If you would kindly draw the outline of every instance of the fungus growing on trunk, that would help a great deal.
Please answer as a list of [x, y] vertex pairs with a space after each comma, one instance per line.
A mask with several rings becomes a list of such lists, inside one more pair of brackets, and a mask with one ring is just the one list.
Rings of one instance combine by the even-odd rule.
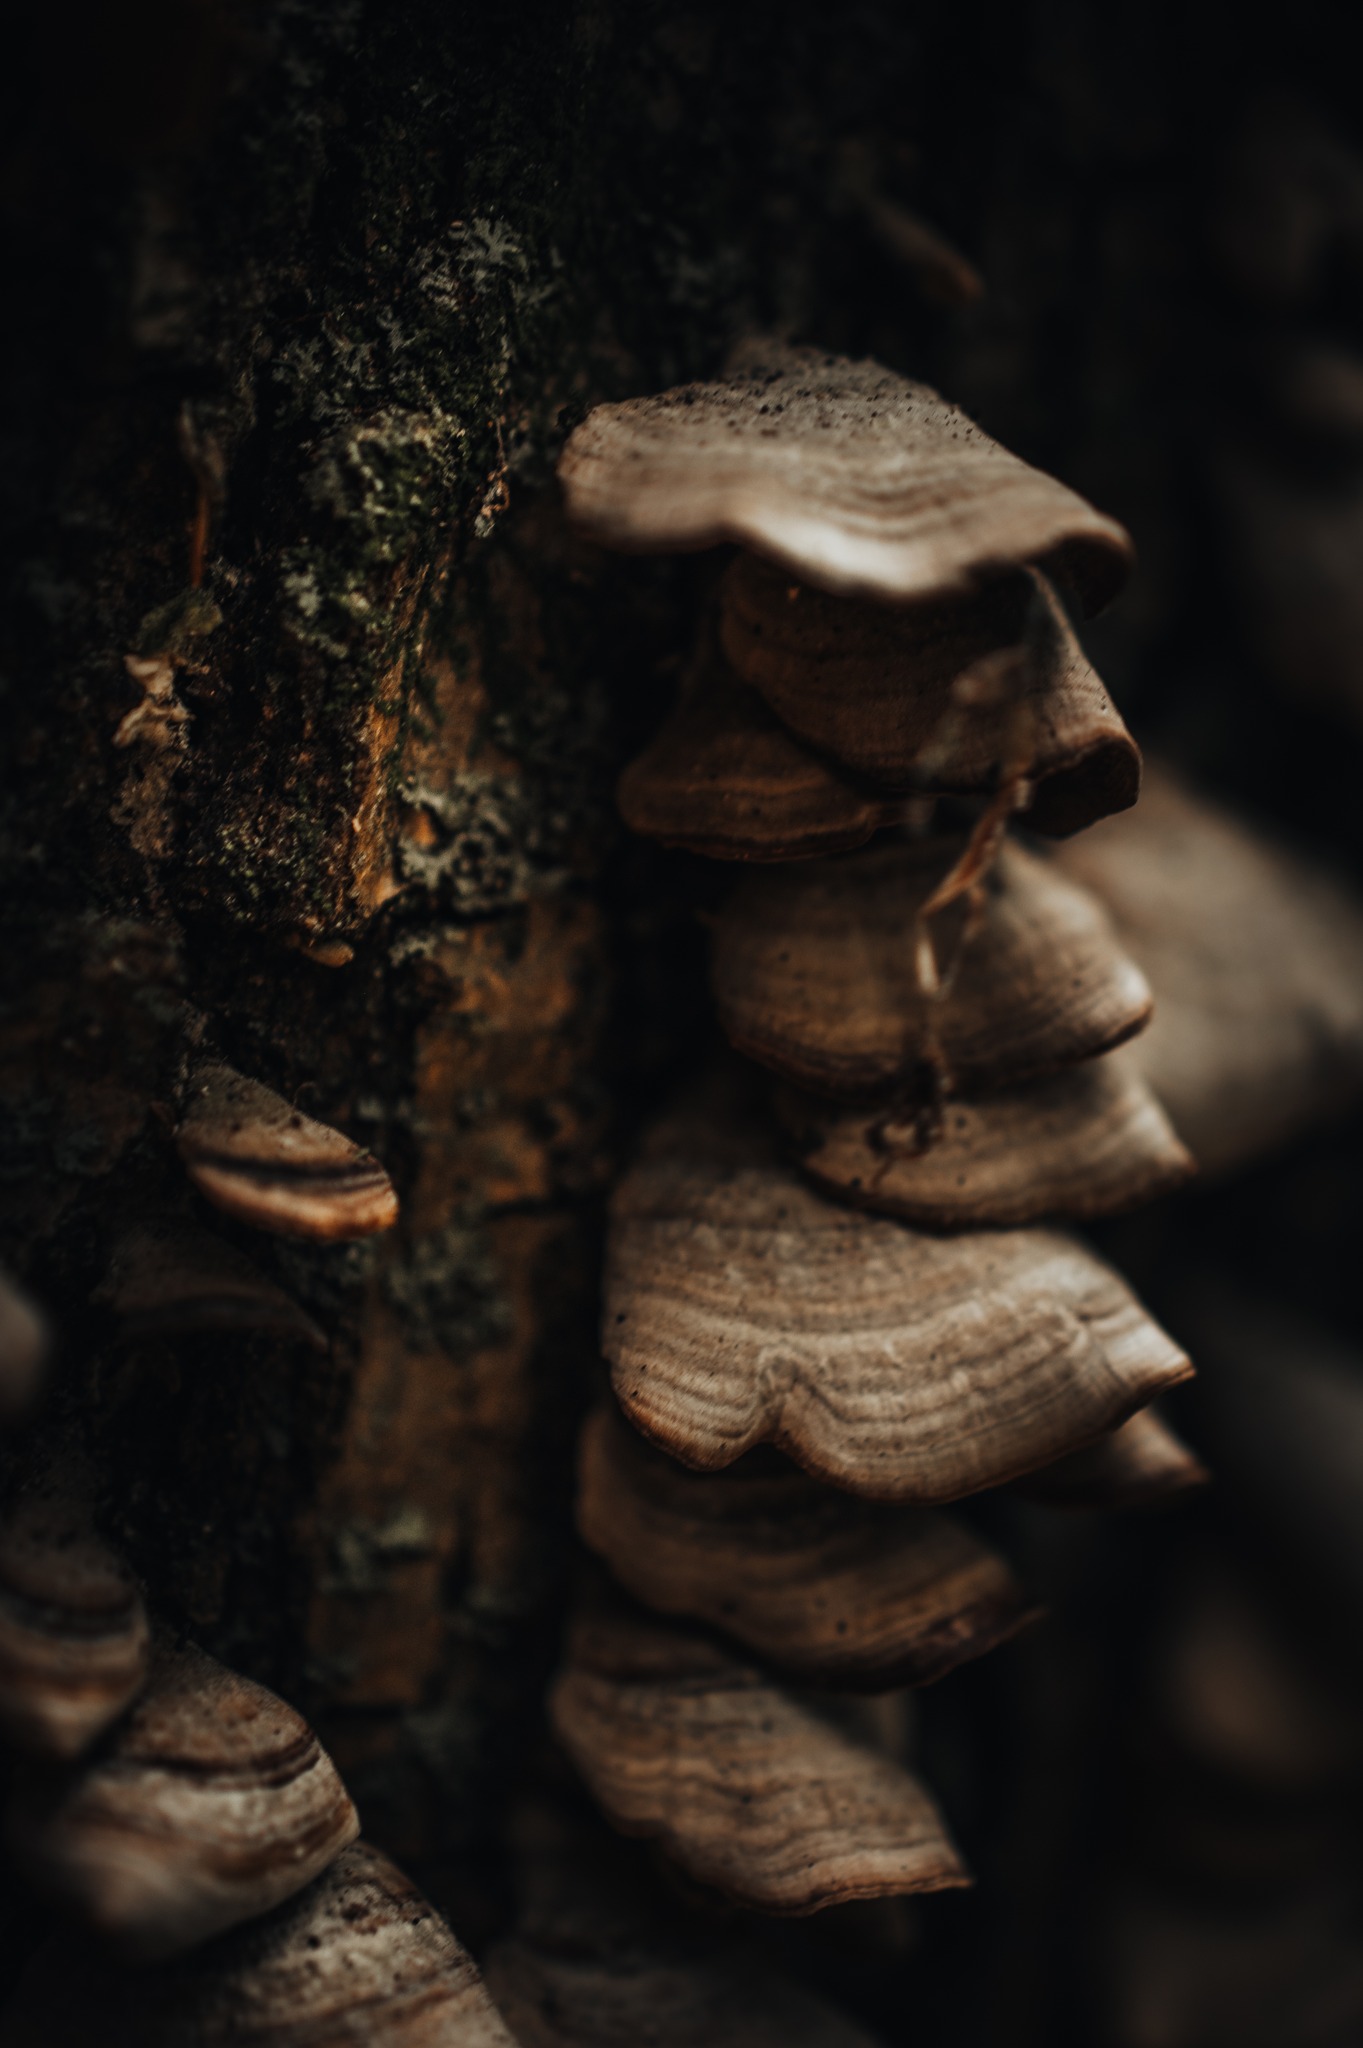
[[832, 1104], [790, 1089], [777, 1090], [776, 1105], [801, 1167], [822, 1189], [856, 1205], [931, 1229], [953, 1230], [1027, 1224], [1052, 1216], [1090, 1218], [1125, 1210], [1179, 1186], [1195, 1168], [1154, 1094], [1122, 1051], [1037, 1081], [976, 1099], [885, 1112]]
[[18, 1748], [55, 1759], [73, 1759], [89, 1746], [141, 1691], [150, 1659], [150, 1629], [140, 1590], [129, 1567], [95, 1531], [83, 1493], [73, 1474], [52, 1469], [20, 1492], [0, 1521], [0, 1731]]
[[[712, 921], [711, 979], [718, 1018], [734, 1048], [797, 1084], [836, 1096], [869, 1097], [910, 1089], [925, 1070], [936, 1070], [946, 1088], [984, 1092], [1057, 1071], [1112, 1049], [1145, 1027], [1153, 1004], [1146, 979], [1118, 944], [1106, 914], [1096, 900], [1018, 844], [1005, 842], [974, 903], [961, 895], [924, 926], [921, 911], [965, 849], [962, 837], [894, 837], [835, 860], [799, 862], [745, 874]], [[932, 949], [932, 982], [924, 986], [922, 950], [925, 939]]]
[[603, 1345], [620, 1405], [636, 1428], [684, 1463], [713, 1471], [762, 1442], [775, 1443], [813, 1476], [870, 1498], [934, 1504], [1001, 1484], [1084, 1444], [1190, 1374], [1190, 1364], [1110, 1269], [1074, 1239], [1057, 1230], [975, 1231], [945, 1239], [846, 1208], [811, 1191], [773, 1156], [762, 1129], [694, 1101], [654, 1129], [646, 1152], [614, 1191], [606, 1267]]
[[571, 437], [558, 468], [571, 518], [583, 533], [608, 547], [637, 552], [686, 552], [736, 541], [822, 589], [893, 603], [926, 601], [973, 589], [988, 575], [1029, 564], [1046, 566], [1078, 593], [1086, 611], [1100, 610], [1124, 583], [1133, 557], [1129, 536], [1070, 489], [1007, 452], [927, 386], [913, 383], [880, 366], [761, 339], [735, 349], [723, 380], [597, 408]]
[[383, 1854], [358, 1841], [297, 1896], [247, 1927], [236, 1928], [206, 1948], [154, 1971], [121, 1969], [71, 1938], [53, 1940], [37, 1954], [0, 2022], [7, 2048], [84, 2048], [96, 2038], [107, 2048], [333, 2048], [351, 2042], [382, 2048], [514, 2048], [471, 1959], [430, 1904]]
[[881, 788], [970, 796], [991, 791], [1021, 754], [1034, 793], [1027, 820], [1041, 830], [1068, 833], [1136, 802], [1141, 758], [1125, 726], [1079, 646], [1054, 592], [1044, 578], [1016, 574], [946, 602], [904, 606], [873, 605], [793, 583], [772, 565], [742, 554], [730, 565], [721, 585], [719, 643], [736, 676], [754, 688], [788, 729], [827, 757]]
[[126, 1341], [218, 1331], [256, 1331], [303, 1343], [320, 1352], [327, 1349], [326, 1337], [299, 1303], [236, 1248], [190, 1221], [167, 1216], [141, 1219], [116, 1241], [107, 1272], [92, 1298], [109, 1309]]
[[1056, 854], [1064, 872], [1104, 901], [1120, 938], [1149, 978], [1157, 1002], [1154, 1020], [1132, 1052], [1205, 1172], [1226, 1171], [1287, 1140], [1348, 1103], [1363, 1090], [1363, 908], [1334, 880], [1186, 787], [1171, 771], [1157, 767], [1137, 812], [1106, 824]]
[[1205, 1466], [1153, 1408], [1147, 1408], [1089, 1446], [1031, 1474], [1019, 1484], [1018, 1490], [1050, 1506], [1109, 1509], [1158, 1505], [1179, 1494], [1204, 1485], [1210, 1477]]
[[178, 1149], [193, 1182], [212, 1205], [256, 1228], [278, 1234], [323, 1240], [351, 1240], [390, 1228], [397, 1218], [397, 1199], [386, 1171], [373, 1156], [332, 1128], [307, 1117], [267, 1087], [216, 1061], [197, 1067], [177, 1135]]
[[[1008, 455], [938, 397], [877, 366], [764, 343], [739, 353], [723, 381], [598, 409], [571, 436], [560, 467], [569, 516], [586, 537], [627, 551], [740, 547], [719, 578], [679, 703], [619, 784], [625, 823], [659, 841], [752, 866], [712, 918], [715, 1005], [733, 1047], [777, 1075], [776, 1114], [801, 1170], [784, 1164], [768, 1102], [728, 1070], [658, 1118], [610, 1202], [602, 1341], [620, 1414], [593, 1417], [581, 1445], [578, 1528], [624, 1588], [653, 1610], [707, 1624], [778, 1669], [846, 1688], [925, 1682], [1012, 1632], [1027, 1610], [1005, 1565], [931, 1506], [1036, 1474], [1038, 1493], [1143, 1498], [1192, 1482], [1195, 1462], [1139, 1411], [1192, 1369], [1109, 1267], [1042, 1217], [1103, 1215], [1179, 1185], [1193, 1161], [1125, 1045], [1150, 1020], [1151, 990], [1093, 895], [1005, 837], [1012, 817], [1062, 837], [1136, 801], [1141, 757], [1073, 635], [1049, 575], [1092, 608], [1114, 593], [1130, 563], [1127, 536], [1069, 490]], [[771, 1912], [896, 1889], [958, 1881], [938, 1825], [866, 1772], [863, 1756], [704, 1635], [619, 1613], [580, 1622], [552, 1700], [558, 1736], [616, 1826], [656, 1837], [692, 1877]]]
[[608, 1815], [624, 1832], [652, 1838], [692, 1879], [737, 1903], [772, 1914], [803, 1915], [848, 1900], [960, 1887], [970, 1881], [932, 1798], [908, 1772], [797, 1704], [752, 1666], [730, 1657], [703, 1635], [603, 1602], [579, 1617], [549, 1703], [554, 1729]]
[[9, 1422], [24, 1413], [32, 1404], [40, 1385], [49, 1347], [47, 1328], [38, 1309], [21, 1290], [0, 1272], [0, 1421]]
[[1009, 1638], [1037, 1613], [1007, 1563], [962, 1524], [936, 1512], [879, 1506], [819, 1485], [775, 1458], [756, 1456], [720, 1475], [690, 1473], [643, 1444], [614, 1413], [604, 1407], [589, 1419], [581, 1439], [577, 1515], [580, 1534], [625, 1589], [657, 1613], [703, 1621], [782, 1671], [814, 1684], [859, 1690], [925, 1684]]
[[318, 1876], [358, 1833], [358, 1817], [334, 1767], [307, 1724], [282, 1700], [191, 1647], [159, 1651], [145, 1691], [103, 1751], [66, 1773], [31, 1778], [17, 1789], [6, 1824], [11, 1848], [34, 1884], [121, 1955], [143, 1962], [167, 1957], [282, 1902]]
[[755, 693], [735, 679], [706, 632], [676, 706], [647, 747], [624, 771], [617, 792], [624, 823], [641, 835], [712, 858], [770, 862], [828, 854], [864, 844], [879, 827], [896, 823], [904, 809], [903, 801], [863, 786], [803, 745], [776, 720]]

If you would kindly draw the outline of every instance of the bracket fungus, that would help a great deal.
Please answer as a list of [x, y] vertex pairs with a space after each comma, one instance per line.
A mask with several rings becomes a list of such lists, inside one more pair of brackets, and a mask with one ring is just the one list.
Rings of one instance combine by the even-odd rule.
[[577, 1526], [624, 1590], [672, 1625], [621, 1609], [580, 1621], [551, 1701], [557, 1735], [616, 1827], [656, 1838], [692, 1878], [766, 1912], [807, 1911], [836, 1899], [961, 1881], [943, 1832], [884, 1770], [696, 1624], [792, 1676], [851, 1691], [926, 1682], [1012, 1633], [1028, 1612], [1007, 1565], [935, 1506], [1034, 1475], [1038, 1494], [1141, 1498], [1191, 1482], [1195, 1461], [1142, 1410], [1193, 1368], [1104, 1262], [1042, 1217], [1103, 1215], [1174, 1187], [1193, 1164], [1127, 1044], [1150, 1022], [1151, 989], [1094, 894], [1006, 837], [1012, 819], [1062, 838], [1137, 800], [1141, 756], [1071, 631], [1060, 594], [1096, 610], [1123, 582], [1132, 552], [1122, 528], [988, 439], [937, 395], [873, 364], [762, 342], [740, 349], [720, 381], [596, 409], [571, 437], [559, 466], [569, 520], [586, 539], [628, 552], [737, 548], [713, 580], [680, 699], [618, 787], [625, 824], [661, 842], [748, 867], [712, 920], [715, 1009], [735, 1052], [777, 1076], [776, 1110], [801, 1169], [784, 1164], [769, 1105], [730, 1068], [659, 1119], [610, 1203], [602, 1342], [618, 1409], [590, 1418], [581, 1445]]
[[1174, 1189], [1195, 1169], [1158, 1100], [1125, 1054], [1120, 1052], [981, 1099], [955, 1099], [942, 1106], [884, 1111], [834, 1105], [789, 1089], [777, 1090], [777, 1108], [803, 1171], [822, 1189], [862, 1208], [899, 1217], [922, 1228], [948, 1230], [1028, 1224], [1047, 1217], [1093, 1218], [1119, 1212]]
[[373, 1156], [332, 1128], [303, 1115], [273, 1091], [218, 1061], [201, 1064], [192, 1077], [187, 1105], [177, 1133], [178, 1150], [195, 1185], [211, 1203], [233, 1217], [264, 1231], [325, 1241], [354, 1239], [387, 1229], [397, 1220], [397, 1199], [386, 1171]]
[[92, 1299], [110, 1309], [125, 1340], [220, 1331], [255, 1331], [306, 1344], [318, 1352], [327, 1350], [327, 1338], [299, 1303], [234, 1246], [189, 1221], [171, 1217], [140, 1220], [116, 1242], [107, 1273]]
[[625, 768], [616, 795], [623, 820], [636, 833], [710, 858], [765, 862], [804, 858], [861, 846], [880, 828], [897, 822], [904, 810], [903, 800], [865, 787], [803, 745], [779, 723], [754, 692], [733, 676], [706, 632], [675, 707], [643, 752]]
[[1089, 1446], [1028, 1476], [1017, 1489], [1050, 1506], [1082, 1508], [1117, 1508], [1154, 1506], [1208, 1483], [1208, 1469], [1153, 1408], [1147, 1408]]
[[843, 1207], [811, 1191], [773, 1157], [760, 1130], [693, 1102], [655, 1129], [648, 1150], [614, 1191], [607, 1257], [603, 1342], [617, 1398], [633, 1425], [660, 1447], [696, 1469], [720, 1469], [760, 1442], [775, 1443], [814, 1477], [872, 1498], [934, 1505], [1006, 1482], [1081, 1446], [1190, 1374], [1191, 1365], [1113, 1272], [1079, 1242], [1058, 1230], [976, 1231], [946, 1239]]
[[590, 1418], [581, 1439], [577, 1515], [580, 1534], [626, 1590], [655, 1612], [708, 1623], [778, 1669], [816, 1685], [862, 1690], [928, 1683], [1010, 1638], [1037, 1613], [1006, 1562], [959, 1522], [933, 1511], [882, 1507], [821, 1486], [775, 1459], [713, 1475], [686, 1471], [643, 1444], [618, 1418], [604, 1408]]
[[432, 1906], [382, 1853], [357, 1841], [297, 1897], [258, 1920], [155, 1972], [122, 1970], [88, 1947], [58, 1938], [38, 1952], [0, 2021], [5, 2048], [84, 2048], [96, 2038], [107, 2048], [330, 2048], [363, 2041], [365, 2048], [514, 2048], [473, 1962]]
[[359, 1832], [356, 1812], [329, 1758], [306, 1723], [278, 1697], [189, 1647], [159, 1651], [146, 1689], [104, 1749], [69, 1772], [26, 1783], [15, 1795], [6, 1826], [11, 1849], [36, 1886], [123, 1956], [140, 1961], [160, 1960], [275, 1906], [317, 1877]]
[[49, 1339], [44, 1319], [35, 1305], [13, 1282], [0, 1272], [0, 1422], [13, 1420], [30, 1408], [39, 1388], [49, 1348]]
[[18, 1748], [56, 1759], [76, 1758], [132, 1702], [145, 1681], [151, 1649], [149, 1621], [136, 1580], [125, 1562], [96, 1533], [79, 1490], [51, 1474], [21, 1492], [0, 1522], [0, 1732]]
[[[972, 906], [963, 894], [936, 914], [925, 933], [922, 912], [965, 849], [962, 839], [892, 837], [839, 859], [794, 863], [745, 874], [712, 921], [711, 981], [719, 1021], [734, 1048], [801, 1086], [842, 1096], [875, 1096], [911, 1084], [926, 1067], [936, 1069], [949, 1085], [979, 1092], [1039, 1077], [1110, 1050], [1145, 1027], [1153, 1004], [1145, 977], [1118, 945], [1107, 915], [1092, 897], [1020, 845], [1005, 841]], [[920, 952], [926, 936], [933, 956], [927, 973]]]
[[570, 438], [558, 468], [570, 517], [581, 532], [608, 547], [629, 552], [687, 552], [737, 541], [823, 589], [894, 603], [925, 601], [972, 588], [985, 576], [1023, 564], [1051, 565], [1091, 611], [1101, 609], [1125, 582], [1134, 552], [1126, 532], [1068, 488], [1004, 450], [934, 391], [877, 365], [756, 339], [733, 351], [723, 380], [596, 408]]
[[939, 794], [986, 794], [1019, 767], [1032, 787], [1027, 822], [1060, 837], [1136, 802], [1141, 755], [1080, 647], [1052, 587], [1041, 577], [1019, 575], [945, 602], [905, 607], [876, 606], [793, 583], [769, 563], [741, 554], [722, 578], [719, 639], [731, 668], [798, 738], [876, 787]]
[[802, 1983], [783, 1977], [756, 1943], [680, 1910], [673, 1889], [659, 1884], [631, 1846], [550, 1808], [516, 1817], [518, 1912], [514, 1930], [494, 1947], [486, 1963], [486, 1984], [521, 2048], [745, 2048], [875, 2048], [871, 2037]]
[[804, 1915], [843, 1901], [960, 1887], [970, 1881], [932, 1798], [908, 1772], [787, 1697], [757, 1669], [726, 1654], [703, 1635], [630, 1613], [622, 1606], [595, 1606], [574, 1625], [566, 1662], [550, 1695], [550, 1714], [556, 1733], [607, 1814], [622, 1831], [650, 1838], [692, 1879], [738, 1904], [776, 1915]]
[[1065, 872], [1105, 902], [1120, 937], [1148, 976], [1156, 996], [1155, 1019], [1134, 1050], [1139, 1063], [1205, 1172], [1218, 1172], [1238, 1166], [1305, 1130], [1363, 1092], [1363, 906], [1331, 878], [1191, 790], [1166, 768], [1153, 770], [1141, 806], [1056, 854]]

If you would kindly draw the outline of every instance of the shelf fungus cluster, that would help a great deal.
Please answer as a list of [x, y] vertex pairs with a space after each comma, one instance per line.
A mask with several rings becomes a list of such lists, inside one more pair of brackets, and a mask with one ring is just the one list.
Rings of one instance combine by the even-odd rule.
[[[61, 1400], [14, 1439], [0, 1515], [0, 1736], [12, 1756], [3, 1845], [22, 1883], [51, 1910], [54, 1929], [0, 2015], [0, 2040], [56, 2048], [96, 2040], [168, 2048], [249, 2041], [298, 2048], [361, 2039], [377, 2048], [441, 2041], [467, 2048], [510, 2048], [510, 2039], [471, 1960], [409, 1882], [359, 1836], [359, 1815], [335, 1766], [306, 1721], [283, 1699], [216, 1660], [171, 1629], [100, 1525], [110, 1486]], [[258, 1332], [324, 1350], [326, 1334], [264, 1267], [212, 1228], [211, 1209], [266, 1234], [329, 1240], [360, 1238], [395, 1221], [397, 1197], [381, 1164], [338, 1131], [305, 1116], [268, 1088], [213, 1060], [191, 1070], [174, 1145], [187, 1181], [175, 1201], [168, 1158], [156, 1202], [119, 1219], [91, 1305], [120, 1345], [206, 1333]], [[7, 1281], [0, 1281], [0, 1406], [17, 1418], [33, 1406], [50, 1347], [43, 1318]]]
[[711, 920], [713, 1005], [732, 1051], [656, 1120], [612, 1200], [602, 1332], [613, 1397], [586, 1425], [580, 1451], [578, 1530], [595, 1559], [550, 1703], [557, 1735], [613, 1826], [651, 1841], [695, 1888], [767, 1914], [805, 1914], [842, 1901], [958, 1886], [969, 1879], [932, 1795], [839, 1696], [927, 1683], [1005, 1640], [1035, 1612], [1010, 1567], [949, 1504], [1007, 1485], [1062, 1506], [1156, 1501], [1200, 1481], [1202, 1469], [1149, 1405], [1192, 1371], [1186, 1356], [1070, 1226], [1177, 1188], [1194, 1166], [1136, 1052], [1154, 1007], [1149, 983], [1096, 894], [1014, 832], [1062, 839], [1136, 802], [1140, 754], [1074, 636], [1065, 605], [1096, 610], [1120, 588], [1132, 552], [1125, 533], [1068, 489], [1005, 452], [934, 393], [877, 367], [768, 343], [741, 349], [722, 381], [597, 410], [571, 437], [560, 468], [568, 515], [586, 538], [622, 551], [717, 551], [694, 661], [675, 708], [621, 780], [620, 809], [635, 832], [734, 866], [733, 883]]

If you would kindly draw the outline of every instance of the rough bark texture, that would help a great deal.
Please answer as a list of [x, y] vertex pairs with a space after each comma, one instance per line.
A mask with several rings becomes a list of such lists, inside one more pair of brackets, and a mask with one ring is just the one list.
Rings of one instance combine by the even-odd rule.
[[[713, 372], [729, 339], [754, 324], [936, 378], [992, 431], [1134, 523], [1147, 567], [1119, 628], [1097, 630], [1106, 671], [1158, 715], [1213, 640], [1197, 602], [1208, 537], [1186, 475], [1219, 332], [1189, 211], [1234, 111], [1213, 30], [1187, 66], [1172, 60], [1166, 19], [1039, 4], [966, 20], [957, 9], [607, 0], [478, 8], [440, 0], [135, 0], [46, 11], [32, 26], [37, 82], [10, 125], [3, 499], [11, 560], [4, 656], [6, 988], [0, 1015], [3, 1259], [65, 1315], [51, 1418], [89, 1435], [105, 1472], [104, 1521], [126, 1541], [160, 1611], [312, 1714], [360, 1803], [368, 1832], [435, 1888], [473, 1943], [497, 1923], [497, 1815], [535, 1728], [568, 1557], [572, 1423], [591, 1384], [598, 1196], [638, 1107], [702, 1030], [698, 942], [682, 909], [706, 884], [687, 864], [621, 846], [609, 799], [617, 767], [657, 719], [682, 652], [695, 567], [611, 562], [564, 537], [550, 480], [556, 447], [593, 402]], [[190, 1200], [167, 1138], [189, 1058], [202, 1045], [371, 1145], [398, 1182], [403, 1218], [392, 1237], [340, 1250], [260, 1242], [219, 1218], [325, 1325], [330, 1355], [239, 1337], [120, 1347], [90, 1298], [119, 1223], [144, 1206]], [[1247, 788], [1278, 786], [1277, 738], [1230, 724], [1228, 663], [1218, 650], [1194, 713], [1173, 707], [1194, 756], [1214, 732]], [[989, 281], [985, 301], [951, 305], [905, 247], [908, 206], [955, 238]]]

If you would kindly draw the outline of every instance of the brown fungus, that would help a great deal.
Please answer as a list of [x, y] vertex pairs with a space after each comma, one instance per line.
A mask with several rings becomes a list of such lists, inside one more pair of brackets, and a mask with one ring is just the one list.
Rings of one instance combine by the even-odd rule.
[[1152, 1408], [1146, 1408], [1091, 1445], [1030, 1475], [1018, 1488], [1030, 1497], [1054, 1507], [1111, 1508], [1156, 1506], [1206, 1484], [1210, 1475], [1201, 1461]]
[[150, 1629], [140, 1590], [128, 1565], [94, 1530], [83, 1488], [73, 1473], [51, 1472], [23, 1490], [0, 1521], [0, 1733], [19, 1749], [66, 1761], [80, 1755], [142, 1690], [150, 1658]]
[[582, 533], [611, 548], [675, 553], [737, 542], [821, 589], [894, 603], [919, 602], [969, 590], [983, 577], [1026, 564], [1049, 565], [1093, 612], [1108, 602], [1125, 581], [1133, 557], [1129, 536], [1070, 489], [1008, 453], [935, 392], [881, 367], [771, 341], [754, 341], [735, 351], [723, 380], [597, 408], [569, 439], [559, 469], [570, 517]]
[[908, 1106], [880, 1111], [836, 1105], [785, 1087], [776, 1091], [777, 1109], [801, 1169], [834, 1198], [936, 1231], [1024, 1225], [1049, 1217], [1093, 1218], [1123, 1211], [1180, 1186], [1195, 1168], [1154, 1094], [1123, 1051], [1002, 1092], [925, 1109]]
[[731, 1098], [696, 1096], [656, 1127], [642, 1157], [614, 1192], [607, 1256], [603, 1341], [617, 1398], [630, 1421], [656, 1445], [697, 1470], [724, 1468], [758, 1443], [775, 1443], [814, 1477], [873, 1499], [936, 1504], [1004, 1483], [1080, 1447], [1192, 1372], [1187, 1360], [1111, 1270], [1077, 1240], [1057, 1230], [982, 1231], [942, 1238], [832, 1203], [805, 1187]]
[[707, 631], [678, 702], [648, 746], [625, 770], [618, 788], [619, 810], [628, 828], [644, 836], [715, 859], [781, 863], [863, 845], [880, 827], [897, 822], [905, 811], [902, 801], [864, 787], [803, 745], [778, 722], [756, 694], [731, 674]]
[[196, 1952], [153, 1971], [120, 1969], [87, 1945], [58, 1937], [37, 1953], [0, 2021], [4, 2048], [85, 2048], [96, 2039], [106, 2048], [336, 2048], [363, 2042], [365, 2048], [514, 2048], [469, 1956], [431, 1905], [386, 1857], [365, 1843], [355, 1843], [295, 1899]]
[[107, 1272], [93, 1298], [111, 1311], [125, 1340], [215, 1332], [253, 1331], [305, 1343], [318, 1352], [327, 1350], [327, 1338], [297, 1301], [233, 1246], [188, 1220], [171, 1217], [143, 1218], [127, 1230], [116, 1243]]
[[961, 795], [988, 793], [1011, 774], [1022, 774], [1032, 789], [1028, 823], [1061, 837], [1137, 801], [1141, 756], [1044, 578], [1018, 575], [949, 601], [891, 608], [835, 596], [798, 584], [752, 555], [739, 555], [724, 575], [719, 630], [722, 649], [736, 675], [756, 690], [782, 723], [806, 743], [877, 787]]
[[1332, 879], [1191, 790], [1162, 766], [1151, 774], [1143, 802], [1129, 817], [1106, 823], [1056, 856], [1065, 872], [1105, 902], [1121, 940], [1149, 977], [1156, 999], [1155, 1018], [1133, 1054], [1205, 1172], [1230, 1169], [1295, 1136], [1363, 1091], [1363, 907]]
[[196, 1068], [177, 1138], [180, 1154], [195, 1185], [214, 1206], [245, 1223], [278, 1234], [323, 1240], [347, 1240], [389, 1229], [397, 1218], [397, 1199], [386, 1171], [373, 1156], [333, 1128], [306, 1117], [273, 1091], [222, 1063], [208, 1062]]
[[955, 1086], [979, 1091], [1041, 1076], [1110, 1050], [1144, 1027], [1152, 1010], [1148, 983], [1118, 944], [1102, 905], [1019, 845], [1004, 843], [972, 906], [964, 896], [924, 923], [920, 912], [961, 851], [960, 840], [895, 838], [839, 858], [746, 874], [713, 920], [711, 980], [719, 1020], [734, 1047], [798, 1084], [837, 1095], [872, 1096], [907, 1086], [926, 1068]]
[[32, 1405], [41, 1383], [50, 1343], [45, 1321], [35, 1304], [11, 1281], [0, 1272], [0, 1422], [16, 1419]]
[[873, 2048], [872, 2039], [808, 1988], [781, 1975], [754, 1941], [683, 1910], [672, 1887], [658, 1883], [635, 1848], [579, 1817], [540, 1807], [515, 1816], [515, 1874], [519, 1911], [514, 1931], [494, 1947], [485, 1966], [488, 1988], [522, 2048]]
[[756, 1669], [727, 1655], [703, 1636], [631, 1611], [620, 1605], [596, 1605], [576, 1621], [564, 1667], [549, 1696], [552, 1726], [610, 1821], [624, 1833], [651, 1838], [691, 1878], [736, 1903], [770, 1914], [803, 1915], [849, 1900], [959, 1887], [969, 1880], [935, 1804], [922, 1785], [894, 1761], [865, 1747], [784, 1694]]
[[61, 1907], [128, 1959], [159, 1960], [272, 1908], [317, 1877], [358, 1833], [357, 1814], [334, 1767], [307, 1724], [282, 1700], [191, 1647], [158, 1653], [145, 1692], [102, 1752], [72, 1771], [47, 1781], [35, 1777], [18, 1790], [7, 1821], [10, 1846], [27, 1877]]
[[797, 1470], [759, 1453], [722, 1475], [689, 1472], [648, 1447], [608, 1409], [589, 1417], [581, 1441], [577, 1514], [579, 1532], [626, 1590], [655, 1611], [712, 1625], [776, 1668], [813, 1683], [859, 1690], [928, 1683], [1009, 1638], [1036, 1613], [1006, 1562], [959, 1522], [933, 1511], [885, 1507], [822, 1487]]

